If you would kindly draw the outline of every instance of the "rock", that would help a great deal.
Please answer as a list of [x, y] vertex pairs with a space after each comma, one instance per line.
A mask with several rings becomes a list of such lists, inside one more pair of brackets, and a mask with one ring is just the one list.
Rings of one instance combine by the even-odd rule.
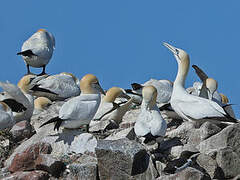
[[205, 154], [200, 154], [199, 156], [198, 154], [197, 160], [196, 160], [199, 166], [200, 166], [205, 169], [208, 174], [209, 174], [212, 179], [220, 179], [224, 177], [224, 173], [222, 172], [221, 168], [218, 167], [217, 161], [210, 156]]
[[176, 146], [182, 146], [183, 145], [181, 141], [180, 142], [180, 138], [175, 137], [164, 141], [160, 143], [160, 147], [161, 151], [164, 151], [172, 148]]
[[52, 124], [45, 126], [36, 134], [26, 141], [24, 141], [21, 145], [16, 148], [12, 154], [7, 160], [4, 165], [8, 167], [10, 166], [11, 162], [16, 155], [17, 153], [21, 153], [25, 151], [26, 149], [34, 144], [39, 143], [47, 143], [51, 144], [52, 148], [52, 153], [53, 157], [60, 157], [67, 154], [77, 153], [81, 153], [83, 154], [86, 152], [95, 153], [95, 148], [97, 145], [97, 141], [95, 137], [91, 134], [87, 133], [82, 133], [82, 131], [78, 129], [74, 130], [67, 130], [61, 129], [57, 132], [53, 131], [53, 124]]
[[240, 143], [239, 139], [240, 135], [240, 123], [235, 124], [231, 125], [230, 125], [225, 128], [220, 132], [203, 141], [199, 144], [198, 148], [201, 153], [205, 153], [208, 154], [208, 152], [215, 150], [224, 148], [228, 147], [228, 146], [232, 148], [233, 151], [237, 153], [238, 156], [240, 156]]
[[49, 178], [49, 176], [47, 172], [41, 171], [30, 171], [22, 172], [24, 171], [20, 171], [16, 172], [10, 175], [5, 178], [1, 179], [4, 180], [48, 180]]
[[68, 165], [68, 169], [69, 173], [67, 177], [67, 179], [81, 179], [96, 180], [98, 176], [97, 167], [97, 159], [94, 157], [87, 155], [83, 154], [74, 162]]
[[35, 161], [35, 169], [37, 170], [41, 170], [45, 171], [49, 173], [55, 177], [59, 178], [61, 174], [65, 169], [66, 167], [64, 163], [58, 160], [57, 160], [50, 155], [48, 154], [40, 154], [36, 160]]
[[116, 123], [114, 122], [116, 121], [108, 120], [101, 120], [99, 121], [91, 121], [89, 127], [90, 125], [89, 130], [89, 132], [94, 132], [103, 131], [111, 129], [116, 129], [120, 126]]
[[187, 168], [177, 173], [169, 175], [165, 175], [158, 178], [156, 179], [159, 180], [211, 180], [211, 178], [200, 171], [191, 167], [187, 167]]
[[236, 177], [231, 180], [240, 180], [240, 175], [237, 175]]
[[216, 155], [216, 160], [219, 166], [222, 170], [224, 172], [225, 178], [232, 178], [240, 174], [240, 160], [238, 154], [234, 152], [232, 148], [228, 147], [218, 150], [217, 157]]
[[31, 170], [35, 169], [35, 161], [38, 157], [40, 153], [49, 154], [51, 153], [52, 149], [50, 144], [46, 143], [36, 143], [25, 150], [24, 152], [16, 154], [13, 159], [12, 163], [11, 163], [9, 168], [8, 168], [10, 172], [22, 171]]
[[[148, 172], [154, 171], [150, 168], [154, 166], [149, 166], [150, 162], [151, 162], [150, 157], [142, 145], [133, 141], [126, 139], [121, 139], [112, 141], [108, 140], [99, 140], [96, 149], [96, 153], [98, 161], [99, 179], [129, 179], [135, 176], [145, 176], [145, 178], [154, 179], [154, 174]], [[146, 173], [147, 175], [149, 177], [146, 177]]]
[[131, 128], [124, 129], [117, 132], [113, 133], [109, 136], [106, 138], [104, 139], [107, 140], [116, 140], [126, 138], [130, 140], [135, 140], [136, 136], [135, 131], [134, 133], [134, 129], [133, 127], [129, 127]]
[[33, 127], [29, 124], [29, 122], [25, 120], [26, 121], [21, 121], [15, 124], [10, 131], [12, 135], [13, 140], [16, 142], [18, 142], [26, 138], [28, 139], [33, 135], [36, 133], [36, 132]]
[[170, 151], [171, 155], [174, 157], [179, 157], [182, 151], [185, 151], [198, 152], [198, 150], [194, 145], [190, 144], [184, 144], [186, 145], [178, 146], [173, 146]]
[[202, 125], [199, 130], [201, 132], [199, 132], [201, 140], [202, 141], [212, 136], [213, 135], [214, 135], [221, 131], [221, 128], [216, 125], [216, 124], [208, 122], [206, 122], [203, 124]]

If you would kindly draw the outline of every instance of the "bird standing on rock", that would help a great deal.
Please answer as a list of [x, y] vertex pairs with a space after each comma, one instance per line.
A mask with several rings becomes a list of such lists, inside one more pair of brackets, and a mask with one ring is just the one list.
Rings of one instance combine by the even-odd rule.
[[44, 29], [40, 29], [35, 33], [27, 40], [23, 43], [21, 52], [18, 52], [17, 55], [22, 55], [27, 67], [27, 74], [31, 74], [29, 66], [35, 67], [38, 68], [42, 67], [43, 68], [42, 73], [38, 74], [40, 75], [44, 75], [45, 73], [45, 68], [46, 66], [49, 62], [52, 56], [53, 52], [55, 48], [55, 39], [53, 35], [49, 32]]
[[80, 84], [81, 94], [69, 100], [63, 104], [59, 112], [59, 116], [53, 118], [41, 125], [40, 127], [44, 126], [47, 124], [55, 122], [54, 131], [55, 129], [59, 130], [59, 127], [62, 126], [65, 128], [72, 129], [80, 128], [81, 126], [86, 125], [87, 127], [87, 132], [88, 130], [89, 124], [90, 122], [93, 118], [99, 106], [101, 100], [101, 96], [100, 93], [101, 93], [105, 94], [99, 83], [97, 77], [91, 74], [87, 74], [81, 79]]

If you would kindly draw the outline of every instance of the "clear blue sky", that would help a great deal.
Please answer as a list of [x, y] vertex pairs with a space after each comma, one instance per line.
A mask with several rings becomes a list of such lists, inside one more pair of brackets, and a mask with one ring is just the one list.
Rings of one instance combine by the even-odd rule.
[[[240, 91], [239, 74], [240, 61], [239, 57], [240, 27], [240, 1], [235, 1], [205, 0], [201, 1], [181, 0], [169, 1], [151, 0], [153, 1], [131, 0], [72, 1], [44, 0], [38, 1], [23, 0], [19, 1], [2, 1], [0, 9], [0, 25], [1, 39], [0, 43], [1, 55], [1, 62], [0, 80], [16, 83], [26, 72], [26, 68], [22, 58], [16, 55], [21, 48], [23, 42], [40, 28], [44, 28], [54, 34], [56, 41], [56, 48], [53, 56], [45, 72], [52, 74], [63, 72], [71, 72], [80, 78], [87, 73], [92, 73], [96, 75], [105, 89], [115, 86], [129, 88], [132, 82], [142, 83], [151, 78], [162, 79], [168, 79], [174, 81], [177, 69], [177, 64], [169, 50], [163, 46], [161, 42], [167, 42], [188, 52], [191, 59], [191, 64], [195, 64], [204, 69], [209, 76], [215, 78], [219, 84], [219, 91], [227, 95], [233, 104], [238, 104], [234, 107], [236, 115], [239, 117], [240, 100], [238, 95]], [[185, 87], [191, 86], [198, 78], [192, 69], [190, 69]], [[33, 72], [40, 73], [41, 69], [32, 69]]]

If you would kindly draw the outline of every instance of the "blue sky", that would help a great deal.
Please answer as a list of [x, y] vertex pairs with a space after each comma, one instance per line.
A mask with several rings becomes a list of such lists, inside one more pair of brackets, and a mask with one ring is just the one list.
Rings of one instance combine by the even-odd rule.
[[[23, 0], [21, 1], [2, 1], [0, 9], [0, 25], [1, 39], [0, 43], [1, 55], [1, 63], [0, 80], [16, 83], [26, 72], [26, 68], [22, 58], [16, 55], [21, 48], [23, 42], [39, 29], [44, 28], [54, 34], [56, 41], [56, 48], [53, 56], [46, 69], [47, 73], [52, 74], [63, 72], [71, 72], [80, 78], [87, 73], [94, 73], [97, 77], [105, 90], [113, 86], [128, 88], [132, 82], [142, 83], [151, 78], [162, 79], [168, 79], [174, 81], [177, 69], [176, 61], [170, 51], [163, 46], [162, 42], [167, 42], [188, 52], [191, 59], [191, 64], [195, 64], [202, 68], [209, 76], [215, 78], [219, 84], [219, 91], [227, 95], [231, 103], [236, 104], [233, 109], [239, 118], [239, 100], [240, 85], [238, 75], [239, 69], [240, 15], [240, 2], [236, 1], [205, 0], [201, 1], [176, 1], [161, 1], [157, 0], [147, 1], [140, 0], [116, 1], [111, 0], [91, 1], [75, 1], [71, 0], [65, 1], [43, 0], [39, 1]], [[186, 83], [186, 88], [199, 79], [191, 68]], [[36, 73], [40, 73], [41, 69], [32, 69]]]

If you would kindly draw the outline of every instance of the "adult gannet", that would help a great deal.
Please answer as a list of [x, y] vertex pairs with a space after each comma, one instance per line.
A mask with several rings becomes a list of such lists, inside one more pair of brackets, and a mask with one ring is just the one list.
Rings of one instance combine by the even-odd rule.
[[52, 56], [53, 52], [55, 48], [55, 39], [53, 35], [49, 32], [44, 29], [39, 29], [37, 32], [32, 35], [29, 39], [24, 42], [22, 48], [21, 52], [18, 52], [17, 55], [22, 55], [27, 67], [27, 73], [30, 74], [30, 70], [29, 66], [40, 68], [41, 67], [43, 68], [41, 75], [45, 74], [45, 68]]
[[49, 99], [45, 97], [39, 97], [35, 99], [34, 102], [34, 108], [39, 110], [43, 110], [47, 108], [48, 106], [52, 105], [52, 101]]
[[[129, 109], [132, 103], [133, 99], [128, 96], [122, 88], [116, 87], [112, 87], [107, 91], [105, 96], [102, 100], [97, 112], [94, 117], [94, 120], [113, 120], [118, 124], [120, 124], [124, 115]], [[118, 103], [120, 104], [115, 103], [115, 101], [117, 97], [124, 97], [130, 100], [123, 102], [125, 103]]]
[[170, 102], [172, 107], [179, 116], [186, 120], [199, 122], [204, 121], [223, 122], [229, 122], [234, 123], [238, 122], [237, 120], [233, 118], [228, 114], [225, 111], [220, 105], [213, 101], [200, 97], [192, 95], [188, 93], [187, 92], [184, 87], [185, 83], [185, 81], [189, 68], [189, 56], [186, 52], [181, 49], [172, 46], [166, 43], [164, 43], [164, 47], [165, 46], [173, 53], [176, 60], [177, 60], [178, 66], [178, 70], [176, 78], [174, 82], [173, 90]]
[[7, 104], [3, 102], [0, 102], [0, 130], [4, 130], [3, 129], [12, 127], [16, 122], [13, 117], [12, 111], [11, 110]]
[[144, 143], [146, 143], [155, 139], [157, 139], [157, 141], [162, 140], [165, 135], [167, 127], [166, 121], [161, 117], [160, 111], [156, 104], [157, 93], [157, 89], [154, 86], [150, 85], [148, 86], [144, 86], [142, 91], [143, 99], [141, 106], [141, 111], [137, 118], [134, 128], [135, 134], [139, 137], [146, 137]]
[[34, 100], [32, 95], [30, 94], [29, 89], [29, 85], [33, 77], [35, 76], [31, 75], [26, 75], [18, 82], [18, 86], [15, 85], [8, 82], [6, 82], [8, 83], [0, 82], [0, 87], [5, 91], [3, 96], [2, 94], [1, 99], [1, 100], [7, 104], [11, 109], [13, 113], [14, 120], [17, 122], [24, 120], [26, 120], [30, 121], [31, 118], [33, 113], [34, 107]]
[[62, 72], [62, 73], [46, 77], [47, 78], [38, 77], [34, 79], [31, 83], [31, 87], [30, 90], [33, 91], [33, 95], [39, 97], [46, 97], [50, 99], [51, 100], [63, 100], [72, 97], [77, 96], [81, 93], [79, 85], [79, 79], [77, 78], [71, 73]]
[[83, 125], [87, 125], [87, 130], [88, 132], [88, 127], [90, 122], [93, 118], [99, 106], [101, 99], [101, 97], [100, 92], [104, 94], [105, 94], [99, 83], [97, 77], [91, 74], [87, 74], [81, 79], [80, 84], [81, 94], [78, 96], [72, 98], [63, 104], [59, 112], [59, 116], [53, 118], [41, 125], [40, 127], [53, 122], [57, 122], [56, 123], [54, 127], [54, 131], [55, 129], [59, 130], [59, 127], [62, 126], [66, 128], [72, 129], [81, 127]]
[[162, 80], [150, 79], [150, 80], [146, 82], [142, 85], [137, 83], [133, 83], [131, 84], [133, 89], [139, 93], [141, 93], [141, 91], [144, 86], [153, 85], [157, 90], [157, 98], [156, 100], [159, 106], [160, 107], [164, 105], [169, 103], [171, 96], [173, 87], [173, 83], [171, 81], [167, 80]]

